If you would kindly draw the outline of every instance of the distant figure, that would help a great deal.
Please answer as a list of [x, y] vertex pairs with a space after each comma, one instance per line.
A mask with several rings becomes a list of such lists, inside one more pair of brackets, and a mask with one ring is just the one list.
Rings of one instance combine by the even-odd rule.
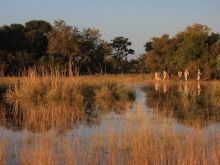
[[161, 80], [161, 76], [162, 77], [160, 72], [158, 72], [158, 80]]
[[163, 80], [166, 80], [168, 75], [166, 71], [164, 69], [163, 74]]
[[197, 80], [199, 81], [201, 78], [202, 72], [201, 74], [200, 69], [198, 69], [197, 74]]
[[157, 81], [159, 77], [159, 76], [158, 72], [155, 72], [155, 80]]
[[184, 72], [184, 76], [186, 81], [188, 80], [189, 73], [187, 68]]
[[161, 80], [160, 75], [160, 73], [159, 72], [155, 72], [155, 79], [156, 81]]
[[179, 79], [183, 78], [182, 77], [182, 71], [179, 71], [178, 74]]

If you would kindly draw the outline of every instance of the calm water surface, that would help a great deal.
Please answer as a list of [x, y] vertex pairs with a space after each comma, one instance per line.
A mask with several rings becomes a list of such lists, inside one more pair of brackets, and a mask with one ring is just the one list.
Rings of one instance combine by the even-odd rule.
[[[138, 126], [138, 122], [136, 120], [132, 120], [132, 115], [136, 114], [137, 110], [142, 112], [148, 119], [149, 128], [160, 129], [161, 125], [161, 119], [166, 120], [173, 129], [180, 134], [190, 134], [198, 130], [204, 131], [207, 137], [220, 132], [220, 90], [217, 85], [194, 83], [185, 83], [185, 82], [174, 84], [159, 82], [152, 84], [133, 84], [132, 86], [135, 91], [135, 100], [130, 104], [124, 103], [117, 105], [116, 103], [102, 102], [96, 105], [91, 102], [86, 102], [83, 107], [58, 103], [41, 103], [43, 104], [25, 103], [7, 104], [2, 99], [0, 106], [0, 139], [6, 139], [8, 144], [8, 163], [12, 164], [16, 164], [16, 156], [17, 150], [27, 136], [33, 138], [42, 135], [52, 136], [59, 141], [63, 137], [71, 139], [75, 137], [85, 138], [95, 134], [102, 134], [104, 137], [109, 130], [119, 131], [123, 131], [123, 124], [129, 119], [132, 124], [131, 130]], [[49, 112], [45, 114], [45, 109]], [[65, 112], [64, 116], [61, 112]], [[127, 109], [121, 111], [123, 108]]]

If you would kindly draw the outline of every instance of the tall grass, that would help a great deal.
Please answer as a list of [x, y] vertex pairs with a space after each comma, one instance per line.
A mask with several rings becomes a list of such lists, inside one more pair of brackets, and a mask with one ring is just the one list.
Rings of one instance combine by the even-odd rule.
[[220, 91], [219, 86], [214, 83], [206, 84], [202, 83], [199, 87], [199, 91], [196, 83], [181, 83], [173, 85], [171, 83], [167, 88], [166, 92], [162, 87], [156, 89], [152, 86], [145, 87], [146, 94], [146, 98], [148, 101], [148, 106], [152, 108], [155, 114], [167, 113], [168, 116], [172, 114], [172, 118], [175, 118], [179, 122], [186, 125], [196, 128], [200, 128], [201, 129], [212, 123], [220, 122], [220, 115], [219, 111], [220, 107], [219, 101], [220, 97], [219, 92]]
[[33, 146], [31, 148], [26, 146], [25, 147], [21, 147], [20, 152], [18, 153], [20, 157], [19, 161], [21, 165], [41, 165], [39, 164], [46, 165], [54, 165], [59, 164], [60, 157], [57, 156], [56, 150], [54, 147], [54, 146], [51, 141], [47, 139], [43, 139], [43, 140], [38, 141], [38, 143], [33, 144]]
[[36, 133], [40, 133], [50, 131], [48, 130], [53, 130], [60, 134], [68, 132], [70, 130], [78, 128], [82, 123], [85, 125], [98, 125], [100, 120], [102, 116], [110, 112], [121, 113], [125, 113], [130, 106], [130, 102], [112, 102], [108, 100], [104, 99], [100, 99], [94, 102], [94, 108], [93, 105], [89, 105], [88, 109], [82, 102], [71, 103], [67, 102], [43, 102], [39, 104], [31, 102], [18, 102], [13, 104], [10, 109], [0, 109], [0, 123], [4, 128], [11, 129], [24, 129], [30, 132]]
[[101, 79], [97, 78], [96, 80], [90, 80], [89, 76], [85, 79], [76, 77], [74, 78], [70, 78], [58, 75], [52, 76], [46, 76], [40, 77], [35, 74], [35, 72], [31, 72], [27, 77], [24, 77], [18, 80], [17, 81], [14, 86], [11, 87], [7, 92], [5, 96], [7, 100], [29, 100], [36, 101], [55, 100], [59, 100], [79, 101], [87, 98], [91, 98], [90, 99], [102, 96], [106, 96], [116, 100], [127, 100], [132, 99], [133, 95], [131, 90], [124, 86], [123, 86], [116, 82], [109, 79]]
[[[65, 163], [70, 164], [147, 164], [172, 164], [189, 165], [187, 164], [200, 165], [202, 164], [207, 165], [218, 165], [220, 162], [220, 133], [211, 136], [207, 136], [203, 131], [195, 131], [195, 133], [181, 134], [175, 131], [170, 125], [170, 121], [163, 121], [162, 118], [158, 118], [162, 124], [158, 127], [149, 126], [150, 119], [142, 110], [138, 110], [137, 114], [128, 112], [126, 121], [123, 126], [124, 129], [120, 131], [109, 129], [107, 134], [94, 134], [88, 137], [76, 137], [71, 139], [65, 138], [61, 138], [59, 142], [58, 142], [51, 137], [49, 138], [44, 136], [38, 139], [32, 144], [36, 145], [23, 145], [20, 151], [20, 160], [22, 164], [40, 164], [38, 163], [50, 164], [53, 162], [59, 164]], [[134, 122], [138, 124], [134, 128]]]
[[[13, 112], [14, 120], [21, 116], [19, 122], [24, 128], [33, 132], [46, 132], [51, 128], [65, 134], [58, 136], [54, 136], [54, 134], [41, 133], [34, 136], [28, 133], [21, 146], [19, 146], [16, 153], [19, 164], [91, 164], [150, 164], [176, 164], [184, 165], [193, 164], [216, 165], [220, 164], [220, 136], [219, 131], [212, 135], [207, 135], [207, 132], [197, 129], [192, 132], [180, 133], [173, 127], [169, 118], [167, 119], [168, 114], [164, 113], [165, 117], [156, 114], [153, 119], [146, 115], [143, 108], [137, 107], [136, 112], [130, 111], [129, 106], [125, 106], [125, 121], [121, 126], [120, 130], [109, 129], [105, 134], [98, 132], [88, 136], [64, 136], [71, 127], [78, 124], [86, 115], [84, 109], [86, 105], [91, 107], [93, 103], [104, 112], [107, 111], [115, 105], [121, 109], [126, 103], [126, 101], [134, 97], [132, 91], [120, 84], [134, 82], [135, 77], [129, 76], [123, 79], [123, 76], [89, 76], [73, 78], [69, 78], [58, 75], [52, 76], [45, 76], [39, 77], [33, 73], [25, 77], [18, 79], [6, 94], [6, 98], [16, 107]], [[3, 162], [6, 156], [4, 151], [6, 147], [4, 141], [1, 148], [0, 142], [0, 162]], [[34, 102], [35, 100], [46, 105], [42, 105]], [[145, 79], [141, 75], [137, 80]], [[5, 119], [1, 119], [1, 123], [5, 123]], [[160, 124], [151, 125], [155, 121]], [[0, 116], [7, 116], [4, 114], [0, 114]]]
[[6, 152], [6, 141], [5, 140], [1, 140], [0, 143], [0, 165], [4, 165], [5, 164], [6, 156], [7, 155]]

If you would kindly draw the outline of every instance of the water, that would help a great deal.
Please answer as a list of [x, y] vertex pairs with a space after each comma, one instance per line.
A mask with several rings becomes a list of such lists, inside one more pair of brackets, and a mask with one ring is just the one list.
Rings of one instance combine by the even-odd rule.
[[160, 82], [153, 84], [131, 84], [135, 91], [135, 100], [131, 103], [117, 103], [103, 102], [101, 101], [95, 105], [90, 102], [85, 103], [81, 108], [78, 104], [56, 103], [45, 103], [39, 104], [26, 102], [22, 103], [8, 104], [3, 101], [0, 105], [0, 140], [6, 139], [7, 143], [7, 164], [16, 164], [18, 160], [17, 157], [17, 153], [25, 138], [33, 139], [42, 135], [53, 137], [55, 141], [59, 141], [64, 138], [70, 139], [74, 139], [75, 137], [85, 139], [93, 135], [98, 134], [104, 136], [111, 130], [118, 132], [123, 132], [123, 125], [130, 119], [131, 129], [138, 127], [138, 121], [132, 119], [132, 115], [136, 114], [138, 110], [142, 111], [142, 115], [145, 115], [149, 126], [154, 129], [159, 129], [164, 122], [165, 121], [169, 123], [170, 127], [180, 134], [191, 134], [198, 130], [205, 132], [205, 135], [210, 136], [220, 132], [220, 89], [215, 85], [207, 83], [203, 84], [193, 83], [187, 83], [183, 82], [174, 84]]

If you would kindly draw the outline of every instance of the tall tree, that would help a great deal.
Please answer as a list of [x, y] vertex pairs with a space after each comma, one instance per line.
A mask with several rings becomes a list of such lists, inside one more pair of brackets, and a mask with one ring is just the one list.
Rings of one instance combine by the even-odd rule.
[[81, 36], [79, 31], [78, 28], [67, 25], [64, 20], [59, 20], [54, 22], [54, 25], [52, 29], [48, 34], [48, 52], [51, 54], [58, 53], [68, 57], [69, 61], [68, 65], [69, 71], [69, 76], [73, 76], [73, 74], [74, 58], [78, 55], [80, 36]]
[[148, 50], [146, 54], [145, 62], [145, 67], [150, 71], [157, 71], [155, 70], [163, 71], [164, 69], [171, 73], [176, 74], [180, 70], [185, 70], [187, 67], [192, 77], [195, 77], [197, 73], [197, 69], [200, 68], [203, 73], [203, 78], [208, 79], [214, 76], [217, 76], [216, 67], [218, 61], [219, 64], [219, 58], [217, 61], [216, 59], [220, 53], [219, 34], [210, 34], [210, 29], [208, 26], [199, 24], [193, 24], [192, 26], [188, 26], [185, 30], [176, 34], [173, 38], [169, 38], [169, 36], [165, 34], [159, 38], [155, 37], [149, 42], [147, 42], [151, 44], [146, 44], [145, 47]]
[[26, 36], [28, 43], [28, 52], [31, 53], [33, 53], [36, 57], [41, 56], [45, 54], [47, 50], [48, 42], [47, 38], [47, 34], [51, 29], [52, 28], [50, 24], [50, 23], [47, 22], [42, 20], [31, 20], [33, 21], [26, 22], [25, 25]]
[[105, 60], [105, 57], [110, 54], [110, 47], [108, 43], [101, 39], [101, 35], [99, 31], [100, 30], [95, 29], [87, 28], [89, 29], [84, 29], [82, 33], [82, 37], [80, 50], [81, 58], [80, 63], [83, 68], [84, 72], [91, 73], [103, 73], [103, 69]]
[[120, 70], [122, 74], [123, 72], [123, 60], [127, 59], [128, 54], [129, 55], [133, 55], [135, 52], [134, 50], [129, 48], [132, 44], [129, 40], [128, 38], [125, 38], [121, 36], [120, 37], [116, 37], [112, 40], [111, 45], [113, 52], [113, 57], [118, 60], [120, 66]]
[[16, 52], [25, 50], [26, 43], [25, 32], [24, 26], [21, 24], [12, 24], [9, 26], [5, 25], [5, 26], [0, 27], [0, 49], [5, 50], [9, 52], [16, 53]]
[[49, 22], [42, 20], [32, 20], [30, 21], [29, 21], [25, 23], [25, 27], [26, 31], [31, 31], [36, 30], [42, 33], [46, 33], [45, 34], [50, 31], [52, 27], [51, 26]]
[[147, 52], [151, 50], [152, 50], [152, 42], [147, 42], [144, 46], [146, 52]]

